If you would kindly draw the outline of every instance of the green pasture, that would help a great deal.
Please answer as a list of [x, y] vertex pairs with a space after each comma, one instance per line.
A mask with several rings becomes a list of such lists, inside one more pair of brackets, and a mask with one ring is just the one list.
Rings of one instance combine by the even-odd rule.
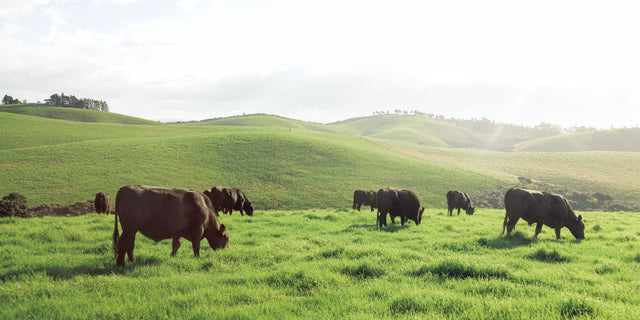
[[110, 112], [105, 112], [94, 110], [63, 107], [53, 107], [41, 105], [26, 104], [18, 104], [14, 105], [0, 105], [0, 112], [4, 112], [32, 116], [54, 119], [83, 122], [102, 123], [138, 124], [151, 125], [160, 123], [153, 121]]
[[314, 209], [293, 211], [261, 211], [250, 217], [237, 215], [220, 217], [230, 233], [230, 248], [214, 252], [204, 245], [200, 258], [194, 258], [188, 241], [184, 241], [176, 258], [170, 258], [171, 240], [155, 243], [138, 233], [135, 252], [137, 260], [123, 268], [116, 267], [111, 246], [114, 216], [91, 214], [79, 217], [51, 217], [28, 219], [0, 218], [0, 319], [265, 319], [549, 319], [637, 319], [640, 315], [640, 234], [636, 227], [640, 222], [639, 213], [583, 212], [586, 240], [577, 242], [565, 228], [560, 241], [556, 240], [552, 229], [545, 227], [537, 239], [531, 239], [535, 228], [521, 221], [516, 227], [516, 233], [508, 237], [500, 235], [504, 213], [500, 210], [480, 210], [474, 215], [447, 216], [444, 209], [426, 209], [421, 226], [410, 222], [404, 226], [393, 224], [380, 230], [375, 227], [375, 215], [367, 210]]
[[481, 190], [493, 187], [497, 181], [469, 171], [455, 170], [446, 166], [432, 164], [399, 156], [364, 139], [329, 134], [276, 132], [261, 129], [243, 130], [234, 128], [224, 131], [217, 129], [205, 134], [192, 134], [161, 137], [125, 138], [76, 142], [57, 145], [5, 150], [0, 151], [0, 166], [4, 171], [0, 194], [18, 192], [26, 196], [30, 206], [53, 202], [65, 204], [92, 199], [97, 192], [105, 191], [114, 197], [121, 185], [142, 184], [170, 187], [184, 187], [202, 191], [216, 185], [242, 188], [258, 209], [344, 208], [351, 206], [353, 190], [360, 188], [373, 189], [390, 186], [415, 190], [426, 205], [441, 207], [447, 190], [463, 185], [470, 190]]

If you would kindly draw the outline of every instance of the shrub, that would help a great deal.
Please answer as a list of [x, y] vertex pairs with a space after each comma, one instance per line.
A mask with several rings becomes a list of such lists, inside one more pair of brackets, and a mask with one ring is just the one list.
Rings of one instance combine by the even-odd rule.
[[27, 203], [26, 197], [18, 193], [14, 192], [5, 197], [0, 200], [0, 217], [18, 217], [27, 218], [31, 216]]

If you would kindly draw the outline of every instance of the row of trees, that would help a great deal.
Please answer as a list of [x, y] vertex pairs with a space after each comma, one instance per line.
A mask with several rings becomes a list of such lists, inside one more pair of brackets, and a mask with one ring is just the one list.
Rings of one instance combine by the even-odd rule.
[[22, 103], [19, 99], [15, 99], [11, 96], [5, 94], [5, 95], [2, 100], [2, 104], [17, 104]]
[[417, 110], [410, 110], [396, 109], [392, 111], [374, 111], [372, 115], [387, 115], [391, 114], [402, 115], [411, 115], [436, 120], [443, 121], [461, 127], [467, 128], [479, 132], [490, 133], [499, 131], [505, 134], [509, 134], [519, 136], [525, 136], [530, 138], [550, 136], [566, 133], [578, 132], [596, 130], [592, 127], [578, 127], [564, 128], [555, 124], [543, 122], [536, 126], [532, 127], [501, 123], [496, 122], [485, 118], [479, 119], [466, 119], [448, 118], [442, 115], [422, 112]]
[[59, 94], [55, 94], [51, 95], [49, 99], [45, 99], [45, 104], [53, 106], [67, 107], [83, 109], [88, 109], [108, 112], [109, 108], [108, 104], [104, 101], [85, 98], [78, 98], [73, 95], [68, 96], [63, 93]]
[[[59, 94], [55, 94], [51, 95], [49, 99], [45, 99], [45, 104], [51, 106], [68, 107], [72, 108], [87, 109], [109, 112], [109, 107], [106, 101], [84, 98], [78, 98], [72, 94], [68, 96], [63, 93]], [[5, 94], [2, 100], [2, 104], [18, 104], [22, 103], [26, 104], [27, 100], [21, 101], [18, 99], [14, 99], [12, 96]]]

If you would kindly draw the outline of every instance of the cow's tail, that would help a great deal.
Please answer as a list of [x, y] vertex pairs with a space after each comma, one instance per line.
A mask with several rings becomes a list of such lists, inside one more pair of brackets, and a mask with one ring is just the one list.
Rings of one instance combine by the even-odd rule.
[[115, 217], [114, 229], [113, 236], [113, 247], [114, 255], [117, 259], [118, 249], [118, 237], [119, 239], [118, 222], [119, 208], [120, 200], [119, 202], [120, 193], [118, 192], [116, 196], [115, 211], [114, 213]]

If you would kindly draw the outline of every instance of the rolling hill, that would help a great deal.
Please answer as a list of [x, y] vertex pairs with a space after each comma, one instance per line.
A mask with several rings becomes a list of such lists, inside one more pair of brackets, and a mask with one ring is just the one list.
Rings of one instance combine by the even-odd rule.
[[471, 130], [424, 118], [401, 116], [376, 116], [324, 125], [265, 115], [238, 117], [185, 124], [129, 124], [108, 122], [85, 122], [55, 119], [0, 111], [0, 125], [3, 129], [3, 138], [0, 142], [1, 195], [16, 191], [26, 195], [31, 206], [53, 202], [68, 204], [93, 198], [96, 192], [103, 191], [114, 194], [120, 186], [128, 184], [146, 184], [204, 190], [216, 185], [240, 187], [245, 190], [252, 201], [261, 209], [340, 208], [349, 207], [354, 189], [374, 189], [391, 186], [415, 190], [426, 207], [444, 206], [444, 195], [448, 189], [463, 189], [479, 199], [488, 195], [493, 198], [492, 206], [499, 205], [504, 189], [516, 185], [561, 191], [575, 204], [594, 201], [598, 193], [613, 198], [616, 204], [609, 208], [640, 208], [640, 152], [500, 152], [471, 148], [452, 148], [453, 138], [485, 144], [487, 137]]
[[640, 152], [640, 128], [628, 128], [624, 129], [617, 129], [582, 132], [564, 135], [547, 137], [525, 141], [515, 145], [514, 151], [537, 151], [556, 152], [579, 151], [623, 151]]
[[35, 104], [20, 104], [18, 105], [0, 105], [0, 112], [4, 112], [62, 120], [86, 122], [109, 123], [132, 124], [143, 124], [148, 125], [159, 124], [158, 122], [130, 116], [115, 113], [84, 109], [79, 109], [64, 107], [53, 107]]

